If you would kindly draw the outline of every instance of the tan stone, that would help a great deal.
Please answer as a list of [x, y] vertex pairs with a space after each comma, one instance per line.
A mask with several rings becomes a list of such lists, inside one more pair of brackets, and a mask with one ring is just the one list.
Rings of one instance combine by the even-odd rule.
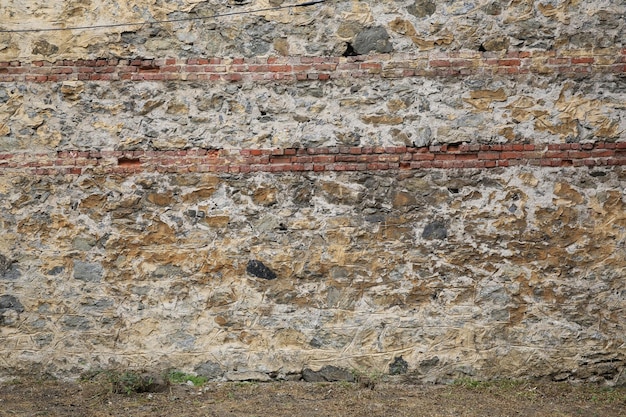
[[265, 206], [269, 206], [275, 204], [277, 200], [277, 190], [272, 187], [262, 187], [256, 190], [255, 190], [252, 197], [254, 202], [261, 205]]
[[209, 216], [202, 218], [200, 221], [201, 223], [211, 227], [222, 227], [227, 226], [230, 220], [230, 216]]
[[404, 120], [404, 118], [400, 116], [393, 116], [385, 114], [373, 114], [369, 115], [365, 115], [360, 118], [364, 123], [373, 124], [379, 124], [394, 125], [401, 124]]
[[147, 195], [147, 200], [152, 203], [161, 206], [167, 206], [172, 204], [174, 200], [172, 192], [169, 192], [165, 193], [151, 193]]

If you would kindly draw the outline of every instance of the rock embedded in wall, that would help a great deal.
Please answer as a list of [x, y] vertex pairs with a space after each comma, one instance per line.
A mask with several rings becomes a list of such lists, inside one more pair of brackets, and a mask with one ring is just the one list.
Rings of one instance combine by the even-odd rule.
[[350, 380], [356, 373], [378, 371], [426, 382], [449, 382], [459, 378], [541, 378], [621, 384], [626, 367], [624, 316], [624, 182], [626, 117], [624, 113], [624, 3], [616, 0], [536, 2], [339, 1], [210, 19], [216, 14], [286, 5], [282, 2], [138, 1], [131, 5], [106, 2], [52, 4], [31, 0], [24, 2], [8, 1], [0, 12], [3, 28], [67, 26], [191, 18], [198, 20], [88, 30], [0, 33], [0, 323], [2, 372], [27, 371], [74, 377], [79, 370], [119, 367], [186, 370], [214, 379], [262, 380], [304, 377], [311, 380]]
[[[5, 21], [4, 30], [69, 27], [178, 19], [191, 19], [195, 20], [146, 25], [134, 25], [87, 30], [56, 31], [43, 33], [2, 33], [0, 39], [0, 61], [137, 57], [150, 58], [171, 57], [218, 56], [315, 55], [343, 55], [349, 43], [358, 54], [373, 50], [380, 52], [413, 52], [431, 43], [435, 47], [449, 50], [480, 49], [499, 51], [506, 45], [513, 49], [600, 48], [623, 46], [624, 20], [624, 4], [620, 0], [543, 2], [522, 1], [510, 2], [459, 2], [439, 3], [432, 1], [354, 1], [326, 2], [307, 7], [290, 8], [266, 0], [242, 3], [229, 3], [214, 1], [156, 2], [141, 0], [130, 5], [104, 0], [87, 5], [77, 0], [52, 5], [36, 0], [23, 3], [9, 1], [0, 12], [0, 20]], [[390, 15], [402, 19], [408, 29], [397, 31], [392, 30]], [[258, 13], [253, 11], [277, 6], [283, 9]], [[210, 17], [241, 12], [252, 13], [214, 18]], [[385, 31], [389, 33], [389, 40], [383, 35]]]
[[[25, 233], [17, 243], [15, 262], [29, 271], [28, 284], [16, 281], [8, 294], [24, 305], [19, 331], [4, 325], [4, 337], [28, 349], [37, 349], [37, 358], [46, 358], [47, 368], [40, 368], [11, 349], [2, 354], [18, 368], [63, 374], [79, 364], [194, 368], [214, 378], [248, 378], [248, 370], [258, 375], [298, 374], [308, 368], [314, 374], [326, 365], [344, 369], [373, 369], [401, 371], [416, 380], [446, 382], [467, 374], [488, 378], [502, 375], [614, 381], [625, 362], [621, 352], [595, 345], [597, 339], [605, 346], [623, 343], [624, 287], [620, 277], [625, 264], [620, 246], [624, 204], [618, 192], [624, 179], [621, 169], [523, 168], [492, 171], [468, 170], [361, 173], [220, 175], [147, 173], [125, 176], [52, 177], [40, 184], [36, 178], [13, 178], [24, 186], [9, 193], [10, 200], [21, 200], [35, 184], [40, 192], [55, 190], [53, 200], [33, 200], [5, 220], [4, 229], [14, 232], [31, 213], [45, 209], [58, 224], [73, 224], [73, 228], [47, 235], [41, 248], [41, 234]], [[89, 260], [79, 261], [70, 247], [87, 232], [99, 244], [86, 246]], [[228, 212], [228, 226], [212, 226], [197, 220], [199, 211], [209, 218]], [[275, 190], [272, 205], [254, 197], [259, 189]], [[148, 195], [168, 195], [167, 204], [149, 204]], [[325, 365], [312, 366], [322, 352], [335, 352]], [[580, 346], [594, 346], [596, 360], [581, 358], [588, 351]], [[312, 193], [302, 201], [303, 187]], [[120, 352], [133, 352], [133, 362]], [[211, 191], [197, 193], [202, 184]], [[95, 211], [93, 202], [104, 205]]]

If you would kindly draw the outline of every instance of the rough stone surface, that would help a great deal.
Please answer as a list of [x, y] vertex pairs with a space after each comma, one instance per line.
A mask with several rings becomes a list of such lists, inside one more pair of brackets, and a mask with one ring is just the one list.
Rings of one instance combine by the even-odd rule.
[[[48, 59], [142, 57], [217, 55], [224, 56], [283, 55], [286, 51], [293, 55], [342, 55], [347, 41], [353, 44], [360, 31], [378, 27], [390, 33], [389, 43], [394, 51], [409, 52], [424, 48], [465, 49], [476, 50], [489, 38], [502, 36], [513, 49], [551, 49], [583, 46], [602, 48], [612, 45], [623, 46], [626, 6], [622, 0], [600, 0], [591, 2], [576, 0], [532, 1], [459, 1], [437, 2], [430, 0], [407, 1], [377, 0], [326, 2], [315, 6], [262, 12], [212, 19], [214, 15], [260, 9], [276, 6], [271, 0], [262, 0], [240, 4], [215, 0], [203, 1], [197, 0], [167, 1], [139, 0], [129, 3], [107, 0], [86, 3], [81, 0], [50, 3], [44, 0], [6, 0], [0, 13], [4, 29], [19, 29], [81, 26], [100, 24], [208, 17], [200, 20], [138, 26], [116, 27], [91, 31], [81, 30], [38, 33], [0, 33], [0, 61]], [[395, 16], [410, 24], [410, 30], [397, 32], [390, 30]]]
[[[63, 373], [70, 369], [98, 367], [113, 363], [121, 365], [183, 367], [215, 362], [225, 371], [244, 368], [266, 373], [299, 373], [314, 358], [326, 357], [327, 363], [346, 369], [387, 369], [401, 353], [410, 371], [430, 380], [447, 381], [463, 375], [552, 377], [590, 380], [615, 378], [623, 367], [626, 303], [623, 277], [626, 261], [622, 245], [626, 208], [621, 194], [626, 176], [621, 169], [536, 169], [529, 167], [494, 171], [444, 171], [366, 174], [212, 175], [208, 174], [58, 177], [0, 177], [2, 184], [14, 184], [0, 204], [5, 242], [13, 249], [3, 253], [28, 270], [27, 280], [8, 281], [4, 289], [23, 304], [19, 328], [2, 326], [2, 357], [17, 368]], [[72, 241], [79, 237], [100, 242], [89, 250], [89, 272], [99, 264], [107, 272], [98, 280], [69, 280], [76, 271]], [[270, 259], [280, 280], [250, 280], [247, 273], [247, 258]], [[205, 225], [184, 214], [191, 211], [230, 216], [229, 227]], [[421, 235], [435, 213], [447, 227], [446, 240], [428, 239]], [[275, 189], [275, 202], [268, 206], [253, 198], [258, 189]], [[151, 203], [147, 197], [154, 193], [171, 196], [167, 206]], [[180, 273], [154, 274], [164, 265], [175, 266]], [[406, 204], [391, 204], [393, 196], [404, 193]], [[31, 198], [33, 193], [50, 195], [47, 199]]]
[[311, 370], [313, 369], [307, 368], [303, 369], [302, 374], [302, 379], [308, 382], [332, 382], [341, 381], [354, 382], [355, 380], [354, 374], [347, 370], [331, 365], [327, 365], [316, 371]]
[[[623, 77], [608, 75], [586, 78], [576, 82], [561, 77], [532, 75], [514, 79], [506, 77], [436, 79], [418, 78], [381, 80], [371, 79], [357, 85], [351, 80], [278, 85], [224, 84], [217, 85], [181, 82], [158, 83], [148, 82], [81, 83], [81, 94], [69, 102], [62, 93], [64, 83], [29, 84], [5, 83], [0, 87], [11, 99], [0, 107], [0, 118], [11, 119], [10, 132], [0, 136], [0, 152], [19, 151], [48, 152], [64, 149], [174, 150], [192, 148], [293, 148], [323, 146], [395, 146], [440, 144], [465, 142], [492, 143], [529, 142], [533, 143], [617, 141], [626, 130], [626, 117], [623, 106], [626, 83]], [[165, 196], [154, 195], [151, 202], [166, 204]], [[31, 198], [46, 198], [35, 191]], [[169, 110], [176, 106], [180, 110], [175, 113]]]
[[74, 278], [78, 280], [90, 282], [97, 282], [101, 280], [103, 273], [103, 269], [101, 265], [97, 263], [86, 262], [78, 261], [74, 261]]
[[389, 41], [389, 35], [384, 27], [374, 27], [363, 30], [356, 35], [353, 46], [355, 51], [358, 55], [366, 54], [372, 51], [382, 53], [386, 53], [391, 52], [393, 48], [391, 43]]
[[[270, 0], [239, 2], [185, 0], [81, 1], [6, 0], [0, 10], [2, 30], [208, 17], [200, 20], [89, 30], [0, 33], [0, 373], [31, 372], [76, 377], [83, 371], [102, 368], [179, 369], [217, 379], [264, 380], [277, 375], [297, 375], [326, 381], [360, 371], [401, 372], [423, 382], [448, 382], [458, 378], [544, 378], [624, 384], [626, 364], [626, 210], [624, 42], [626, 5], [622, 0], [576, 1], [347, 1], [210, 19], [216, 14], [257, 9], [283, 3]], [[60, 82], [65, 60], [95, 79]], [[229, 165], [211, 164], [222, 153], [253, 161], [229, 173]], [[281, 172], [281, 162], [301, 157], [303, 172]], [[109, 70], [127, 70], [142, 77], [108, 81]], [[202, 163], [180, 166], [181, 154], [201, 152]], [[213, 68], [223, 75], [191, 78], [187, 75]], [[420, 168], [420, 157], [437, 162], [440, 169]], [[298, 56], [307, 73], [299, 70], [283, 57]], [[60, 172], [52, 168], [65, 163], [78, 164]], [[344, 78], [329, 74], [341, 64]], [[420, 76], [423, 65], [438, 70]], [[480, 161], [483, 170], [462, 163]], [[148, 158], [153, 170], [140, 170]], [[524, 166], [515, 165], [523, 150]]]
[[198, 365], [194, 368], [194, 372], [198, 375], [203, 376], [210, 380], [214, 380], [223, 377], [224, 372], [219, 364], [211, 361], [207, 361]]

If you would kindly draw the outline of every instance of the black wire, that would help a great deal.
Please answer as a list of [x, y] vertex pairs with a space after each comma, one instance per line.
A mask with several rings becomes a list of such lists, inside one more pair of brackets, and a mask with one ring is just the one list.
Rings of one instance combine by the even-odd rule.
[[0, 33], [17, 33], [40, 32], [62, 31], [69, 30], [85, 30], [103, 28], [108, 28], [130, 26], [135, 26], [190, 21], [212, 19], [228, 16], [240, 15], [291, 8], [311, 6], [317, 4], [322, 3], [326, 0], [314, 0], [294, 5], [279, 6], [259, 9], [246, 11], [232, 12], [217, 14], [212, 16], [184, 18], [164, 20], [146, 21], [142, 22], [128, 23], [109, 24], [89, 26], [83, 26], [60, 28], [26, 29], [22, 29], [10, 30], [0, 29]]

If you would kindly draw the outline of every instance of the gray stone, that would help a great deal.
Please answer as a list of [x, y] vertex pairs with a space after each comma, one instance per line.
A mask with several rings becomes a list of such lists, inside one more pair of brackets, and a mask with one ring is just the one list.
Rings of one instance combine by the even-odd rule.
[[384, 27], [379, 26], [377, 27], [367, 28], [360, 32], [355, 38], [353, 43], [353, 47], [357, 55], [366, 54], [373, 51], [380, 53], [388, 53], [392, 51], [393, 47], [389, 40], [389, 35]]
[[158, 278], [170, 278], [183, 275], [183, 273], [180, 267], [172, 265], [159, 265], [152, 274], [153, 277]]
[[395, 375], [406, 374], [408, 370], [408, 364], [401, 356], [397, 357], [395, 357], [393, 362], [389, 365], [389, 374], [391, 375]]
[[418, 147], [422, 147], [430, 145], [432, 140], [432, 132], [430, 128], [431, 127], [425, 126], [427, 127], [422, 127], [418, 129], [417, 136], [416, 140], [414, 142], [414, 146]]
[[78, 280], [89, 282], [100, 282], [103, 276], [104, 271], [100, 263], [95, 263], [79, 261], [74, 261], [74, 278]]
[[310, 382], [330, 382], [341, 381], [354, 382], [355, 380], [354, 375], [350, 372], [344, 369], [331, 365], [327, 365], [322, 368], [318, 371], [313, 371], [312, 369], [308, 368], [303, 369], [302, 373], [302, 377], [305, 381]]
[[53, 276], [58, 275], [64, 271], [66, 269], [62, 266], [56, 266], [54, 267], [48, 271], [47, 270], [47, 275], [51, 275]]
[[21, 273], [17, 267], [15, 266], [14, 262], [10, 260], [6, 257], [0, 253], [0, 278], [7, 280], [14, 280], [18, 279], [21, 275]]
[[95, 246], [96, 242], [97, 241], [93, 238], [86, 238], [78, 237], [73, 240], [72, 245], [74, 249], [81, 251], [87, 251], [91, 250], [91, 248]]
[[498, 15], [502, 13], [502, 6], [499, 1], [494, 1], [484, 6], [483, 7], [482, 9], [486, 14], [491, 15]]
[[17, 312], [24, 312], [24, 307], [17, 298], [11, 295], [2, 295], [0, 298], [0, 315], [9, 310], [13, 310]]
[[207, 379], [212, 380], [217, 379], [223, 376], [224, 372], [219, 364], [211, 361], [207, 361], [198, 365], [194, 368], [194, 371], [197, 375], [206, 377]]
[[1, 254], [0, 255], [0, 276], [4, 276], [5, 273], [10, 269], [12, 265], [12, 261], [11, 261], [5, 256]]
[[422, 18], [433, 15], [436, 10], [436, 3], [432, 0], [417, 0], [414, 4], [410, 5], [407, 9], [409, 13], [417, 17]]
[[433, 357], [428, 359], [422, 360], [419, 364], [420, 371], [421, 370], [426, 371], [438, 365], [440, 361], [440, 359], [436, 356]]
[[92, 328], [90, 321], [84, 316], [79, 316], [73, 315], [64, 317], [61, 321], [66, 328], [84, 331], [84, 330], [88, 330]]
[[424, 229], [422, 234], [422, 238], [430, 240], [436, 239], [439, 240], [443, 240], [447, 238], [447, 229], [444, 223], [439, 221], [435, 221], [428, 224]]

